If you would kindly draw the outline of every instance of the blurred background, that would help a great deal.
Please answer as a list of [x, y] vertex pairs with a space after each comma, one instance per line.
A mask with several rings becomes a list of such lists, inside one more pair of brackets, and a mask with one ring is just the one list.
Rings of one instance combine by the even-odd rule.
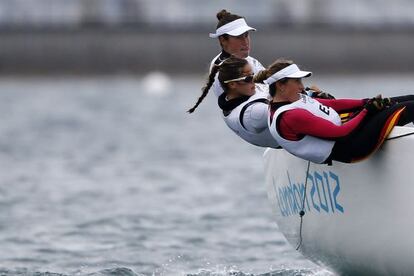
[[262, 158], [263, 149], [245, 143], [231, 132], [223, 122], [214, 95], [209, 95], [193, 115], [186, 113], [200, 95], [210, 61], [220, 51], [218, 40], [207, 37], [217, 24], [216, 13], [223, 8], [246, 17], [248, 23], [259, 31], [251, 33], [252, 55], [265, 65], [282, 56], [293, 59], [305, 69], [312, 70], [315, 74], [305, 81], [305, 85], [316, 84], [337, 97], [369, 97], [381, 93], [388, 96], [412, 93], [414, 65], [414, 2], [407, 0], [262, 0], [258, 1], [238, 0], [214, 1], [184, 0], [0, 0], [0, 236], [0, 275], [189, 275], [193, 276], [312, 275], [334, 275], [329, 271], [306, 260], [288, 244], [273, 219], [264, 181]]
[[316, 70], [346, 72], [361, 71], [405, 71], [413, 69], [414, 59], [412, 52], [414, 25], [414, 2], [407, 0], [352, 0], [348, 1], [332, 0], [265, 0], [254, 2], [246, 0], [208, 1], [186, 0], [71, 0], [0, 0], [0, 73], [107, 73], [132, 72], [144, 73], [155, 69], [175, 73], [204, 72], [210, 59], [219, 51], [217, 40], [208, 38], [208, 32], [214, 31], [217, 23], [215, 15], [222, 7], [246, 17], [248, 23], [257, 28], [258, 32], [252, 34], [253, 49], [251, 54], [267, 65], [280, 56], [295, 58], [300, 63]]

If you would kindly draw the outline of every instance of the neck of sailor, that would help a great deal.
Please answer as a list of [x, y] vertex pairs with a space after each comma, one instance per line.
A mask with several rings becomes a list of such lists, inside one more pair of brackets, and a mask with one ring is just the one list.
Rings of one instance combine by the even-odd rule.
[[296, 79], [291, 78], [293, 79], [288, 79], [284, 81], [279, 82], [276, 82], [276, 91], [275, 95], [272, 99], [272, 102], [294, 102], [300, 99], [300, 92], [301, 94], [304, 89], [304, 87], [301, 79]]
[[228, 89], [226, 92], [226, 100], [230, 100], [240, 97], [240, 96], [237, 90], [235, 89]]

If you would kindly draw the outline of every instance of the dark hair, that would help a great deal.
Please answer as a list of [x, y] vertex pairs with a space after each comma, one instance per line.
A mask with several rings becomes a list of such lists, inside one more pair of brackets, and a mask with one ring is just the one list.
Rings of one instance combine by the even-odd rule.
[[[218, 20], [217, 27], [216, 25], [216, 30], [222, 26], [226, 24], [241, 18], [243, 18], [244, 17], [234, 14], [233, 14], [224, 9], [223, 9], [217, 13], [216, 16]], [[220, 36], [223, 37], [226, 39], [228, 39], [229, 35], [228, 34], [224, 34]]]
[[[267, 69], [259, 71], [254, 77], [254, 82], [259, 83], [263, 83], [264, 79], [265, 80], [277, 72], [288, 66], [293, 64], [293, 62], [294, 61], [283, 58], [279, 58], [268, 67]], [[269, 86], [269, 94], [273, 97], [275, 96], [276, 92], [276, 83], [274, 83]], [[286, 83], [288, 79], [286, 78], [279, 80], [278, 82], [282, 83]]]
[[242, 75], [243, 67], [248, 63], [246, 59], [238, 58], [233, 56], [220, 63], [222, 64], [216, 65], [214, 64], [208, 77], [208, 80], [206, 84], [202, 89], [202, 94], [199, 98], [194, 106], [188, 110], [189, 113], [193, 113], [200, 103], [201, 103], [208, 93], [215, 80], [215, 77], [218, 71], [219, 72], [218, 79], [221, 85], [225, 92], [228, 88], [228, 84], [225, 84], [224, 81], [237, 78]]
[[216, 16], [219, 22], [218, 23], [216, 29], [217, 29], [226, 24], [241, 18], [244, 18], [238, 15], [234, 14], [233, 14], [224, 9], [222, 10], [216, 14]]
[[219, 71], [218, 79], [224, 91], [228, 91], [228, 84], [224, 83], [224, 81], [238, 78], [242, 76], [243, 68], [248, 63], [246, 59], [236, 57], [232, 56], [224, 61], [221, 65]]
[[194, 106], [187, 111], [189, 113], [193, 113], [206, 96], [208, 94], [209, 90], [211, 87], [215, 80], [216, 73], [217, 73], [220, 67], [220, 65], [218, 65], [214, 64], [211, 70], [206, 84], [202, 89], [202, 94], [199, 98]]

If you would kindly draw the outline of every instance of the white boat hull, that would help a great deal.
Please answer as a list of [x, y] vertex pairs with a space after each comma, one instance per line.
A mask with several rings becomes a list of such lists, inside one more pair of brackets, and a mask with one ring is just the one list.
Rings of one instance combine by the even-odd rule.
[[[311, 163], [309, 171], [306, 190], [305, 211], [302, 228], [302, 242], [299, 250], [303, 255], [317, 263], [328, 267], [341, 274], [356, 275], [354, 274], [410, 275], [414, 273], [414, 182], [412, 178], [414, 170], [414, 135], [409, 135], [404, 137], [388, 141], [371, 158], [355, 164], [345, 164], [334, 161], [332, 166]], [[305, 179], [308, 162], [298, 158], [280, 149], [267, 149], [264, 155], [268, 196], [280, 230], [296, 249], [300, 239], [300, 213], [305, 187]], [[414, 128], [396, 127], [389, 137], [413, 132]]]

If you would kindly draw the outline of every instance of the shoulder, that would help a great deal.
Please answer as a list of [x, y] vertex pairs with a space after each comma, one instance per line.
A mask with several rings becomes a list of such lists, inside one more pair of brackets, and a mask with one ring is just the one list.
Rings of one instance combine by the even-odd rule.
[[249, 106], [246, 110], [246, 111], [252, 119], [259, 120], [257, 119], [267, 118], [268, 109], [268, 105], [267, 103], [259, 102], [255, 102]]
[[268, 105], [267, 103], [261, 102], [254, 102], [246, 108], [245, 113], [244, 111], [243, 118], [244, 124], [246, 128], [247, 129], [251, 131], [261, 131], [265, 128], [267, 128]]

